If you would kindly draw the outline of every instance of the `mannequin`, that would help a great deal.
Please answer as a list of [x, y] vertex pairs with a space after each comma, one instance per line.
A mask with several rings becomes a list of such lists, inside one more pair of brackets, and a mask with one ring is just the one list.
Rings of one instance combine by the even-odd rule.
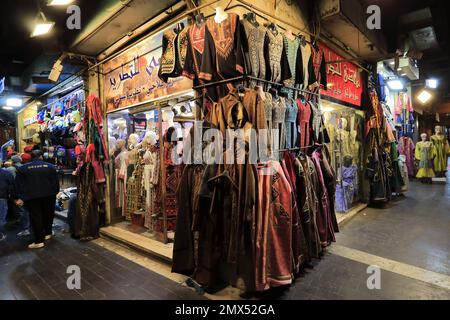
[[133, 133], [132, 135], [131, 133], [128, 139], [128, 148], [129, 152], [128, 157], [129, 161], [128, 170], [128, 175], [131, 176], [138, 159], [138, 155], [139, 151], [138, 147], [139, 141], [139, 137], [137, 134]]
[[434, 168], [435, 172], [438, 177], [444, 177], [447, 169], [447, 160], [450, 153], [450, 146], [446, 137], [443, 133], [440, 126], [435, 126], [435, 135], [431, 136], [431, 141], [435, 149], [436, 155], [434, 159]]
[[109, 145], [109, 152], [110, 158], [114, 155], [116, 148], [117, 143], [117, 139], [115, 137], [111, 136], [110, 135], [108, 139]]
[[340, 139], [341, 145], [341, 154], [342, 156], [351, 155], [350, 142], [349, 135], [349, 131], [347, 131], [348, 122], [345, 118], [341, 118], [341, 128], [338, 129], [338, 139]]
[[158, 183], [159, 177], [159, 151], [156, 145], [157, 143], [157, 136], [155, 132], [151, 131], [147, 131], [144, 138], [143, 143], [145, 146], [145, 152], [143, 158], [144, 165], [143, 180], [143, 185], [146, 192], [146, 201], [145, 222], [145, 227], [151, 229], [152, 223], [152, 216], [154, 213], [154, 206], [156, 195], [156, 187]]
[[125, 216], [126, 208], [126, 184], [127, 178], [128, 156], [128, 152], [126, 148], [126, 142], [122, 139], [118, 139], [116, 145], [116, 149], [119, 153], [115, 160], [115, 175], [116, 179], [115, 184], [116, 184], [115, 188], [116, 192], [116, 208], [122, 208], [122, 216]]
[[220, 23], [227, 19], [228, 15], [224, 10], [222, 7], [218, 6], [217, 8], [216, 6], [216, 13], [214, 19], [214, 20], [216, 23]]
[[426, 182], [431, 184], [432, 179], [435, 175], [433, 168], [433, 159], [436, 155], [436, 150], [432, 142], [427, 140], [427, 134], [422, 132], [421, 137], [421, 141], [416, 144], [415, 153], [415, 159], [419, 161], [419, 169], [417, 173], [416, 177], [420, 179], [422, 183]]

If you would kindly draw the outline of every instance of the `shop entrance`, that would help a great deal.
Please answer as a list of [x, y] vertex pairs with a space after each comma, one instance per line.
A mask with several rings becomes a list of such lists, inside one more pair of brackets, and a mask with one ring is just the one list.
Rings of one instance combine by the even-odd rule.
[[110, 209], [110, 217], [111, 225], [135, 236], [140, 236], [139, 241], [147, 239], [155, 240], [169, 245], [173, 242], [178, 209], [176, 192], [183, 169], [183, 163], [177, 163], [176, 158], [183, 154], [183, 142], [194, 122], [196, 105], [192, 100], [193, 94], [189, 93], [166, 101], [159, 101], [158, 105], [150, 104], [109, 113], [107, 117], [108, 125], [108, 140], [110, 159], [109, 168], [110, 174], [109, 181]]

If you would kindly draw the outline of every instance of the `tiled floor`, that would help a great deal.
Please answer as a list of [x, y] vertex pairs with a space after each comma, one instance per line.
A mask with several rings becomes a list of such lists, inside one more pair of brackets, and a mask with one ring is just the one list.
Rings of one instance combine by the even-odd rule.
[[[423, 185], [419, 183], [412, 183], [407, 196], [394, 201], [384, 208], [368, 208], [345, 224], [337, 238], [337, 244], [331, 247], [328, 253], [290, 287], [265, 293], [257, 298], [302, 299], [450, 299], [450, 185]], [[180, 284], [184, 278], [170, 273], [170, 267], [160, 261], [156, 261], [103, 239], [87, 243], [81, 243], [70, 238], [58, 228], [56, 237], [44, 250], [32, 251], [25, 250], [26, 241], [16, 239], [11, 231], [7, 243], [0, 243], [0, 299], [174, 299], [239, 298], [239, 291], [229, 288], [217, 296], [202, 296]], [[82, 285], [80, 290], [68, 290], [66, 268], [73, 264], [80, 265], [82, 274]], [[368, 290], [367, 285], [369, 264], [377, 264], [381, 266], [380, 289]]]
[[[55, 238], [49, 242], [45, 249], [30, 251], [25, 249], [27, 241], [15, 239], [13, 231], [8, 234], [9, 238], [6, 243], [0, 243], [0, 300], [19, 299], [169, 299], [173, 300], [182, 299], [204, 299], [200, 295], [176, 282], [169, 280], [94, 243], [81, 243], [72, 239], [58, 227]], [[69, 276], [66, 272], [69, 265], [78, 265], [81, 270], [81, 290], [68, 290], [66, 282]]]

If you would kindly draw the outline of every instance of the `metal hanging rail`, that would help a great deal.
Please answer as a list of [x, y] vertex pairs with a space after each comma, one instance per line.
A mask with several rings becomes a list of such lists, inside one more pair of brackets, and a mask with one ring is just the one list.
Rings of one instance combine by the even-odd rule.
[[320, 96], [320, 93], [312, 92], [312, 91], [294, 87], [284, 85], [284, 84], [271, 81], [247, 75], [242, 75], [244, 76], [240, 76], [216, 81], [207, 83], [193, 87], [194, 90], [199, 90], [210, 87], [237, 81], [253, 80], [276, 86], [285, 88], [289, 90], [300, 92], [313, 95]]

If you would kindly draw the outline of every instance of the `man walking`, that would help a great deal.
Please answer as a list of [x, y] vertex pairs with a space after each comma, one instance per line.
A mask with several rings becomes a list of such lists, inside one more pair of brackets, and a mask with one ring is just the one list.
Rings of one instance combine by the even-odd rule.
[[17, 169], [16, 178], [16, 204], [25, 207], [29, 213], [31, 224], [35, 238], [34, 243], [30, 244], [27, 248], [35, 249], [44, 247], [44, 240], [49, 240], [52, 236], [52, 228], [55, 210], [56, 196], [59, 191], [59, 181], [55, 166], [43, 161], [41, 150], [34, 150], [31, 154], [31, 161]]
[[0, 168], [0, 242], [6, 239], [6, 233], [4, 232], [4, 228], [6, 224], [6, 219], [8, 211], [8, 198], [13, 194], [14, 184], [14, 179], [12, 174], [6, 170]]

